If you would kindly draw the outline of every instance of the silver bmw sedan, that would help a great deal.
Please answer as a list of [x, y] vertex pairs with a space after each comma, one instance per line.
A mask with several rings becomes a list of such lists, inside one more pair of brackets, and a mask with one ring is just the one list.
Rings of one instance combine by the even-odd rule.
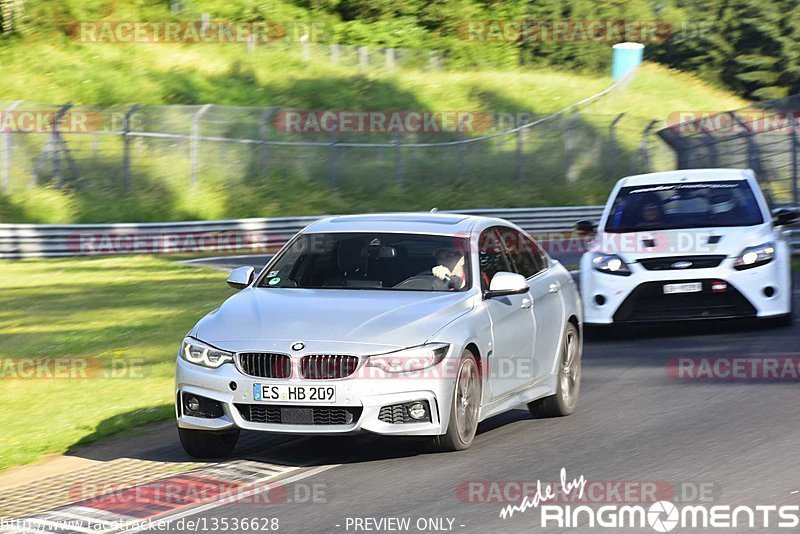
[[176, 412], [180, 438], [186, 452], [195, 457], [221, 457], [231, 454], [241, 429], [290, 434], [346, 434], [366, 431], [385, 435], [428, 436], [444, 451], [469, 448], [480, 421], [525, 403], [537, 416], [564, 416], [575, 411], [581, 381], [582, 321], [580, 296], [568, 271], [520, 228], [504, 220], [466, 215], [433, 213], [338, 216], [317, 221], [296, 235], [258, 274], [250, 267], [237, 268], [229, 275], [228, 284], [241, 290], [197, 323], [183, 341], [176, 363]]

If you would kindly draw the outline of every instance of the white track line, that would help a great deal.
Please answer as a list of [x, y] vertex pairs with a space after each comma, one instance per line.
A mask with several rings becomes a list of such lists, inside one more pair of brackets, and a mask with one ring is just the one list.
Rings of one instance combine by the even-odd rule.
[[[187, 510], [152, 520], [154, 523], [172, 521], [230, 504], [235, 504], [237, 501], [223, 500], [209, 503]], [[342, 464], [333, 464], [331, 465], [320, 466], [287, 478], [273, 481], [278, 484], [289, 484], [321, 473], [339, 466]], [[272, 482], [271, 477], [262, 481], [266, 484], [262, 486], [242, 493], [238, 497], [244, 498], [259, 494], [269, 490], [273, 487], [267, 483]], [[145, 527], [138, 528], [134, 527], [129, 529], [122, 529], [110, 532], [119, 533], [130, 533], [139, 532], [145, 529]], [[147, 519], [141, 521], [147, 523]]]

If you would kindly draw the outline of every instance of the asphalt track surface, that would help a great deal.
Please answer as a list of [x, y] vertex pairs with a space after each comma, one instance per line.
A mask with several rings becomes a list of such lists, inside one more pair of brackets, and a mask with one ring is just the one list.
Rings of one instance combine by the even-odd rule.
[[[630, 330], [586, 341], [583, 358], [583, 385], [577, 413], [565, 418], [539, 419], [532, 417], [524, 406], [483, 422], [470, 450], [455, 453], [437, 453], [421, 440], [362, 435], [339, 437], [298, 437], [243, 433], [234, 458], [297, 467], [295, 482], [286, 482], [287, 498], [272, 504], [245, 502], [217, 503], [179, 514], [185, 520], [197, 520], [192, 529], [199, 531], [241, 518], [279, 519], [278, 532], [319, 533], [370, 532], [466, 532], [470, 533], [563, 532], [654, 532], [653, 528], [589, 528], [584, 520], [578, 528], [562, 528], [552, 523], [542, 528], [538, 508], [500, 518], [503, 506], [520, 502], [514, 481], [555, 481], [564, 468], [568, 479], [584, 476], [593, 490], [584, 498], [593, 504], [642, 504], [646, 509], [656, 500], [668, 500], [683, 504], [726, 505], [800, 505], [798, 379], [783, 373], [783, 379], [695, 379], [697, 369], [676, 377], [675, 358], [723, 358], [754, 366], [772, 358], [797, 357], [800, 326], [778, 327], [756, 322], [703, 323]], [[172, 433], [155, 451], [157, 458], [186, 458]], [[777, 529], [772, 527], [712, 529], [716, 532], [795, 532], [799, 529]], [[410, 527], [397, 529], [395, 524], [366, 523], [366, 519], [409, 518]], [[187, 524], [172, 523], [172, 532], [190, 530]], [[296, 495], [314, 493], [312, 502]], [[676, 528], [675, 532], [713, 531]], [[445, 526], [438, 528], [427, 519], [438, 520]]]
[[[431, 452], [415, 441], [365, 436], [330, 438], [298, 438], [271, 451], [271, 446], [287, 440], [262, 437], [247, 458], [304, 463], [316, 457], [315, 465], [340, 465], [311, 477], [304, 482], [323, 484], [326, 502], [277, 504], [272, 508], [233, 503], [203, 511], [195, 517], [214, 519], [268, 516], [279, 517], [282, 532], [365, 532], [369, 530], [348, 528], [348, 519], [397, 517], [454, 519], [452, 532], [489, 533], [627, 531], [619, 529], [541, 527], [537, 509], [500, 519], [501, 502], [485, 503], [477, 493], [463, 495], [464, 484], [473, 481], [508, 481], [555, 481], [564, 467], [569, 479], [582, 475], [589, 481], [608, 481], [606, 499], [617, 504], [613, 481], [628, 481], [628, 489], [644, 483], [656, 483], [656, 495], [696, 503], [713, 504], [777, 505], [800, 504], [800, 468], [797, 461], [797, 446], [800, 441], [797, 381], [699, 381], [673, 378], [667, 370], [669, 361], [677, 357], [747, 357], [796, 356], [800, 326], [767, 329], [757, 325], [710, 325], [636, 331], [616, 339], [588, 341], [584, 349], [583, 386], [578, 412], [563, 419], [534, 419], [523, 407], [483, 422], [470, 450], [446, 454]], [[439, 532], [447, 530], [418, 530], [411, 528], [409, 532]], [[491, 486], [487, 484], [484, 497], [490, 497]], [[630, 532], [653, 532], [649, 527]], [[726, 529], [731, 533], [751, 530]], [[635, 494], [628, 502], [641, 500]]]

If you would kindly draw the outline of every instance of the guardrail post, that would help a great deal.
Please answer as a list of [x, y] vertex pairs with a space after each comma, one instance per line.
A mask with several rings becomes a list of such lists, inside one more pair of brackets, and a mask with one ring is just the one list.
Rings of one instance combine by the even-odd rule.
[[211, 104], [206, 104], [200, 108], [193, 118], [191, 130], [190, 147], [190, 163], [191, 167], [190, 186], [195, 187], [198, 181], [199, 175], [200, 129], [200, 125], [202, 118], [205, 114], [212, 106]]
[[[13, 148], [12, 149], [13, 140], [12, 136], [14, 132], [4, 132], [3, 155], [2, 180], [3, 187], [3, 191], [8, 192], [10, 188]], [[4, 114], [11, 114], [23, 101], [14, 101], [5, 111]]]
[[131, 140], [130, 133], [131, 129], [130, 124], [132, 115], [138, 110], [140, 106], [139, 104], [134, 104], [125, 114], [123, 118], [122, 128], [123, 144], [123, 184], [124, 192], [128, 195], [131, 191], [131, 168], [130, 148]]

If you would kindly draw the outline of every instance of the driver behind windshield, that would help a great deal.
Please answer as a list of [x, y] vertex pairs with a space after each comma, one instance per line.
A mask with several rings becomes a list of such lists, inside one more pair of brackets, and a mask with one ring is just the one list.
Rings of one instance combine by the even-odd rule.
[[465, 262], [465, 256], [459, 251], [452, 249], [438, 249], [434, 254], [437, 265], [432, 268], [432, 274], [437, 278], [447, 283], [449, 288], [457, 290], [461, 289], [466, 285]]

